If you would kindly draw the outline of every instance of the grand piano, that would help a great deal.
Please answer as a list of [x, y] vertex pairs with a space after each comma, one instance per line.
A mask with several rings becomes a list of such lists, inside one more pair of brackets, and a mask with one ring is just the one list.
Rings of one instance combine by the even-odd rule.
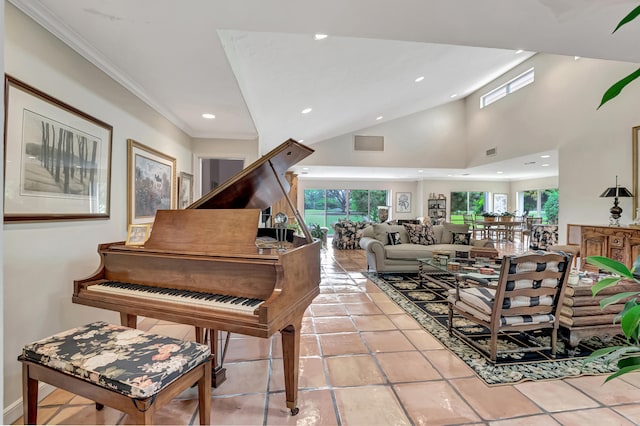
[[[157, 212], [150, 237], [142, 247], [127, 246], [123, 241], [98, 245], [101, 262], [96, 272], [87, 278], [74, 281], [73, 302], [119, 312], [122, 325], [136, 328], [138, 315], [192, 325], [196, 328], [196, 340], [202, 342], [208, 337], [214, 353], [219, 356], [217, 337], [220, 330], [230, 332], [266, 338], [277, 332], [281, 333], [287, 406], [293, 415], [298, 413], [297, 402], [300, 331], [304, 311], [319, 293], [320, 273], [320, 242], [312, 238], [299, 212], [288, 197], [289, 185], [285, 178], [286, 170], [314, 151], [309, 148], [289, 139], [232, 178], [183, 210], [162, 210]], [[304, 234], [295, 238], [286, 249], [257, 247], [256, 238], [261, 211], [283, 198], [287, 199]], [[219, 385], [225, 378], [224, 369], [217, 362], [212, 371], [213, 384]]]

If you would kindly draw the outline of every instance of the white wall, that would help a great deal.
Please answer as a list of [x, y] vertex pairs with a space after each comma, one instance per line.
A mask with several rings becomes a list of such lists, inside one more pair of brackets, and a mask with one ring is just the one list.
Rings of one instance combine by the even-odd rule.
[[24, 15], [9, 3], [5, 3], [4, 36], [4, 62], [5, 72], [113, 126], [111, 189], [111, 216], [109, 220], [27, 223], [4, 223], [4, 296], [3, 300], [4, 318], [10, 319], [4, 332], [4, 390], [5, 424], [14, 421], [12, 409], [21, 396], [21, 368], [16, 358], [24, 344], [71, 327], [98, 320], [120, 322], [117, 313], [72, 304], [73, 280], [82, 278], [94, 272], [99, 264], [98, 243], [123, 240], [126, 234], [127, 208], [126, 198], [127, 190], [127, 139], [132, 138], [177, 159], [177, 171], [192, 171], [191, 139], [131, 94]]
[[[384, 123], [365, 129], [347, 134], [311, 145], [315, 152], [300, 163], [306, 165], [354, 166], [379, 167], [395, 167], [399, 166], [417, 168], [460, 168], [465, 167], [466, 157], [459, 154], [465, 150], [465, 103], [461, 100]], [[367, 135], [384, 136], [385, 152], [366, 152], [353, 150], [353, 135]]]
[[[0, 365], [4, 365], [4, 303], [0, 305]], [[0, 37], [0, 75], [4, 75], [4, 37]], [[0, 266], [0, 294], [4, 295], [4, 279], [3, 262]], [[2, 129], [4, 135], [4, 102], [0, 104], [0, 129]], [[0, 236], [0, 258], [4, 258], [4, 235], [3, 232]], [[4, 2], [0, 2], [0, 22], [4, 22]], [[0, 211], [4, 211], [4, 197], [0, 197]], [[3, 386], [0, 390], [0, 401], [4, 401], [4, 389]], [[4, 164], [4, 149], [0, 153], [0, 164]], [[4, 384], [4, 369], [0, 371], [0, 381]], [[4, 187], [4, 179], [2, 175], [0, 175], [0, 186]], [[0, 93], [4, 100], [4, 84], [0, 89]]]
[[[469, 165], [475, 165], [487, 162], [483, 152], [490, 147], [498, 147], [498, 157], [494, 161], [555, 148], [559, 149], [559, 176], [558, 181], [560, 208], [559, 212], [560, 240], [564, 241], [566, 224], [607, 224], [611, 200], [598, 197], [604, 189], [615, 184], [615, 176], [619, 175], [619, 183], [631, 189], [632, 183], [631, 128], [640, 124], [638, 113], [640, 106], [637, 83], [631, 85], [616, 99], [597, 110], [602, 95], [608, 87], [637, 68], [636, 64], [607, 61], [542, 54], [538, 54], [486, 87], [467, 98], [467, 118]], [[479, 95], [534, 65], [536, 82], [480, 111], [479, 106]], [[632, 198], [622, 198], [620, 204], [624, 210], [622, 221], [628, 224], [632, 219]]]

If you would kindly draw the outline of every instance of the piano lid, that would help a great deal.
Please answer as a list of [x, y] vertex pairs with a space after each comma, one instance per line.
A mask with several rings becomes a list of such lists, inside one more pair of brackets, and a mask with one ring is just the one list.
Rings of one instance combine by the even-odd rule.
[[315, 151], [291, 139], [289, 139], [231, 178], [190, 205], [186, 209], [264, 209], [276, 203], [288, 194], [290, 186], [285, 178], [286, 171], [291, 167]]

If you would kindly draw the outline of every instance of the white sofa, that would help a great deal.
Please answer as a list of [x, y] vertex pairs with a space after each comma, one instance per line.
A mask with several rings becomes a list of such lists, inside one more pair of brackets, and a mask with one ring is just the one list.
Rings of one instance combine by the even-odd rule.
[[[485, 248], [487, 253], [497, 256], [497, 251], [491, 240], [478, 240], [470, 239], [470, 245], [453, 244], [454, 233], [459, 234], [468, 233], [469, 225], [463, 225], [446, 223], [441, 225], [431, 225], [437, 243], [428, 245], [410, 243], [409, 235], [404, 225], [390, 225], [385, 223], [370, 225], [364, 229], [359, 243], [366, 253], [368, 271], [376, 272], [406, 272], [413, 273], [418, 272], [418, 264], [417, 259], [432, 257], [434, 252], [447, 252], [454, 256], [456, 251], [463, 251], [468, 253], [472, 247]], [[390, 245], [388, 234], [399, 231], [401, 244]]]

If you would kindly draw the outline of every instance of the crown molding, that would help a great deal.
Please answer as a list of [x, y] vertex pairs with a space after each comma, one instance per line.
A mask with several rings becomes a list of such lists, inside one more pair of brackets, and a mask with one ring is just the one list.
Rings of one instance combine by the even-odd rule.
[[25, 0], [7, 0], [12, 4], [80, 55], [121, 85], [191, 137], [194, 132], [188, 125], [151, 96], [147, 94], [143, 88], [124, 72], [111, 64], [109, 60], [78, 34], [60, 20], [40, 2]]

